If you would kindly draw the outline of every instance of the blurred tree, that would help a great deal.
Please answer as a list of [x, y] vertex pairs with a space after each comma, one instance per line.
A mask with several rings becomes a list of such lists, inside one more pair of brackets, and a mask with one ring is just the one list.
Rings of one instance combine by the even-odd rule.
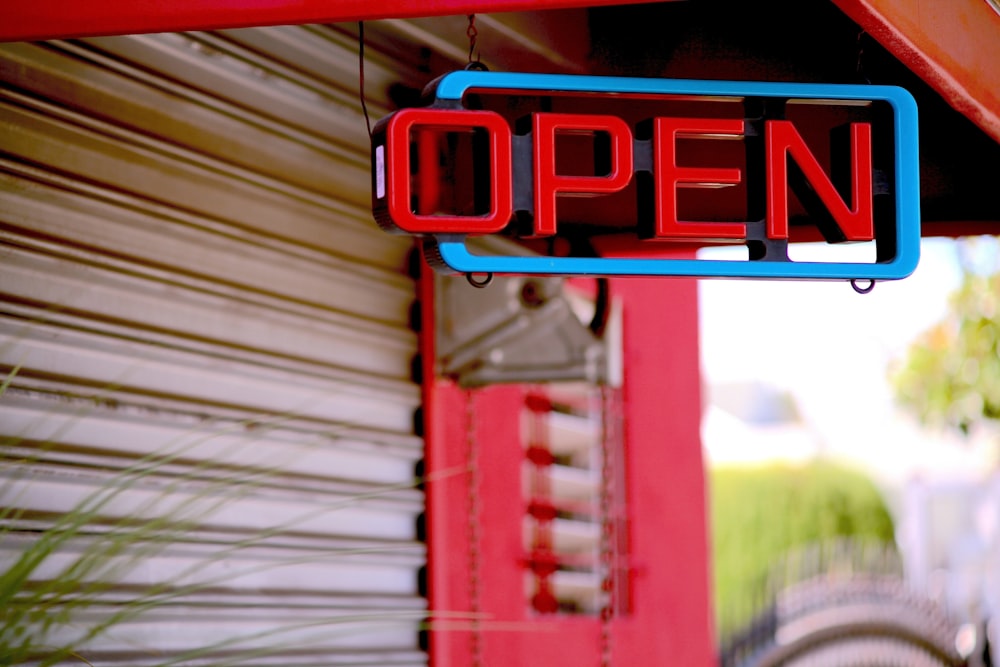
[[916, 414], [924, 424], [953, 427], [967, 434], [975, 427], [1000, 422], [1000, 299], [1000, 272], [996, 271], [1000, 254], [993, 243], [992, 273], [987, 274], [973, 267], [966, 260], [962, 284], [952, 296], [947, 314], [943, 320], [921, 335], [911, 346], [905, 358], [891, 373], [891, 380], [898, 400]]

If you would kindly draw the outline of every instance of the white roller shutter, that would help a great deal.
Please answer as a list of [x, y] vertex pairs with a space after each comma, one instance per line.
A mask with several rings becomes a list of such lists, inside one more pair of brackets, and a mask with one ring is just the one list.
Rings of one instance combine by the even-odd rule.
[[[13, 611], [32, 604], [49, 618], [72, 612], [45, 640], [52, 647], [69, 641], [93, 664], [420, 665], [427, 661], [417, 639], [426, 604], [418, 592], [418, 571], [426, 559], [415, 529], [424, 501], [412, 478], [423, 448], [412, 423], [421, 395], [409, 376], [417, 338], [407, 325], [415, 288], [406, 271], [410, 242], [386, 235], [371, 221], [367, 137], [357, 92], [357, 41], [353, 26], [303, 26], [213, 33], [163, 34], [0, 46], [0, 366], [9, 383], [1, 397], [0, 553]], [[377, 119], [389, 108], [385, 93], [393, 81], [420, 87], [428, 76], [373, 46], [367, 68], [369, 107]], [[17, 562], [48, 544], [52, 552], [17, 583]], [[106, 621], [109, 628], [94, 639], [76, 642]], [[77, 583], [70, 591], [54, 586], [58, 581]]]

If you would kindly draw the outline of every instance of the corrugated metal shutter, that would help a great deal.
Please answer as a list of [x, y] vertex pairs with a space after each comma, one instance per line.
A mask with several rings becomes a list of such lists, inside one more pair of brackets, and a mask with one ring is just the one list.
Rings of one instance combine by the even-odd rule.
[[[406, 271], [409, 241], [385, 235], [371, 222], [368, 145], [357, 89], [357, 40], [352, 26], [303, 26], [197, 34], [163, 34], [0, 46], [0, 366], [10, 383], [0, 399], [0, 434], [4, 435], [0, 473], [0, 560], [9, 580], [20, 555], [50, 545], [53, 552], [32, 570], [9, 609], [30, 598], [50, 620], [72, 610], [69, 626], [58, 626], [46, 642], [52, 647], [110, 622], [108, 630], [78, 651], [93, 664], [416, 665], [427, 662], [417, 639], [426, 604], [419, 595], [417, 572], [426, 559], [415, 528], [424, 501], [412, 478], [423, 446], [412, 425], [421, 394], [409, 377], [417, 340], [407, 325], [415, 288]], [[428, 79], [405, 60], [374, 47], [367, 62], [369, 106], [375, 119], [385, 113], [390, 82], [419, 86]], [[64, 592], [52, 583], [76, 578], [79, 586]]]

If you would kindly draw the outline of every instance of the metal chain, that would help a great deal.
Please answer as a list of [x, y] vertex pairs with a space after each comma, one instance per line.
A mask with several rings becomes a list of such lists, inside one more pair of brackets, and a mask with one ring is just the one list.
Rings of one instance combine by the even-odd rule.
[[466, 443], [467, 487], [468, 591], [469, 595], [471, 632], [470, 643], [471, 667], [483, 667], [482, 651], [481, 604], [481, 560], [480, 556], [481, 532], [479, 489], [479, 456], [476, 413], [476, 392], [470, 388], [465, 394]]
[[[473, 63], [473, 56], [476, 44], [478, 33], [478, 31], [475, 25], [475, 14], [468, 14], [468, 22], [467, 35], [469, 39], [469, 43], [468, 62], [469, 64]], [[479, 62], [480, 58], [478, 55], [475, 62]]]
[[611, 622], [614, 612], [614, 579], [612, 570], [613, 566], [613, 532], [614, 528], [611, 516], [613, 493], [612, 485], [613, 475], [610, 447], [610, 424], [609, 387], [601, 386], [601, 416], [602, 424], [600, 440], [601, 458], [600, 491], [600, 520], [601, 524], [600, 553], [600, 565], [602, 569], [602, 592], [604, 597], [600, 612], [600, 667], [608, 667], [611, 663]]
[[613, 388], [603, 385], [600, 390], [601, 422], [600, 450], [601, 456], [600, 495], [600, 565], [602, 569], [602, 591], [604, 599], [600, 612], [600, 667], [611, 667], [613, 651], [612, 638], [612, 622], [618, 612], [616, 583], [618, 527], [616, 497], [615, 478], [616, 472], [615, 465], [618, 427], [616, 394]]

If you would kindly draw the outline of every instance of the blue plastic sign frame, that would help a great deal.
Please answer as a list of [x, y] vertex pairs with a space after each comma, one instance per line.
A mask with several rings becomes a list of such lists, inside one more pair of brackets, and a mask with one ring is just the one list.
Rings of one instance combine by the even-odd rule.
[[460, 108], [464, 96], [472, 90], [530, 94], [589, 93], [741, 98], [770, 98], [838, 103], [855, 101], [887, 103], [892, 108], [894, 176], [892, 192], [895, 201], [894, 256], [878, 262], [862, 263], [755, 260], [741, 261], [657, 258], [512, 256], [478, 255], [469, 251], [465, 235], [437, 234], [427, 241], [429, 255], [455, 273], [638, 276], [668, 276], [882, 281], [905, 278], [916, 268], [920, 253], [919, 164], [917, 108], [914, 99], [905, 89], [894, 86], [659, 79], [494, 72], [467, 70], [448, 73], [432, 84], [437, 106]]

